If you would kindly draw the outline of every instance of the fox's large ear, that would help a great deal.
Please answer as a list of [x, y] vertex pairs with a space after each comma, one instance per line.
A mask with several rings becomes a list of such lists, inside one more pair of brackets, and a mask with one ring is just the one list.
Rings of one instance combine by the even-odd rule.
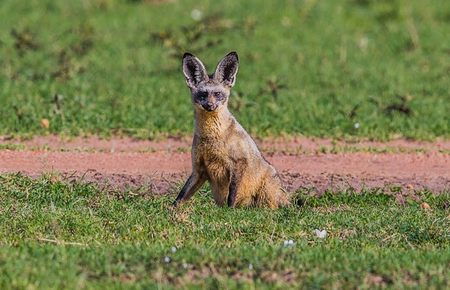
[[233, 87], [235, 83], [236, 77], [238, 71], [239, 61], [237, 53], [233, 51], [226, 55], [219, 63], [214, 74], [214, 79], [220, 82], [229, 87]]
[[188, 87], [193, 88], [197, 87], [199, 83], [203, 81], [209, 79], [204, 65], [198, 58], [193, 55], [189, 53], [185, 53], [183, 56], [183, 72], [185, 76]]

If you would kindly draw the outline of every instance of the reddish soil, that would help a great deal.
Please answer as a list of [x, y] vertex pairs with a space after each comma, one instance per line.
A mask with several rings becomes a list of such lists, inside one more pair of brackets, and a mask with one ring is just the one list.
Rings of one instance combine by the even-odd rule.
[[[406, 194], [425, 189], [438, 193], [450, 190], [450, 141], [438, 141], [433, 143], [398, 140], [385, 143], [368, 141], [353, 143], [320, 139], [293, 138], [287, 139], [258, 140], [259, 144], [267, 158], [281, 174], [285, 187], [290, 191], [302, 188], [319, 193], [329, 190], [364, 189], [381, 189]], [[138, 187], [161, 193], [174, 191], [187, 176], [190, 170], [190, 140], [186, 138], [176, 139], [172, 138], [162, 141], [136, 141], [129, 139], [100, 140], [94, 137], [65, 140], [58, 137], [38, 137], [28, 141], [12, 140], [0, 141], [1, 148], [18, 148], [14, 150], [0, 149], [0, 173], [19, 172], [35, 177], [45, 173], [60, 173], [70, 179], [80, 179], [120, 187]]]
[[[30, 140], [9, 139], [5, 137], [0, 137], [0, 144], [19, 145], [28, 150], [77, 151], [95, 151], [118, 152], [140, 152], [163, 151], [185, 151], [190, 149], [192, 139], [188, 137], [173, 138], [173, 137], [158, 141], [149, 141], [137, 140], [130, 138], [123, 138], [101, 139], [97, 137], [75, 138], [63, 138], [56, 136], [37, 136]], [[314, 153], [318, 151], [331, 151], [336, 148], [339, 151], [381, 151], [410, 152], [419, 151], [423, 152], [432, 151], [444, 151], [450, 154], [450, 140], [438, 140], [434, 142], [420, 141], [413, 141], [402, 139], [394, 140], [386, 142], [370, 141], [342, 141], [329, 139], [298, 137], [288, 137], [284, 138], [273, 138], [261, 140], [257, 140], [259, 146], [263, 151], [270, 152], [301, 153]]]

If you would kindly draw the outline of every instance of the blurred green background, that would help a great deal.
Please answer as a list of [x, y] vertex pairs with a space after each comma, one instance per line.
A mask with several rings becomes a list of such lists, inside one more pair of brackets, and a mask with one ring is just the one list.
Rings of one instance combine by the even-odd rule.
[[[235, 49], [240, 55], [240, 71], [230, 102], [231, 110], [251, 133], [258, 136], [299, 135], [343, 138], [364, 137], [381, 140], [400, 137], [419, 139], [448, 138], [450, 134], [450, 40], [450, 1], [440, 0], [431, 1], [407, 0], [274, 1], [137, 1], [101, 0], [55, 1], [43, 0], [25, 1], [1, 0], [0, 8], [0, 134], [24, 136], [53, 133], [67, 135], [128, 135], [140, 138], [152, 138], [168, 135], [191, 134], [193, 118], [189, 92], [185, 85], [180, 66], [182, 52], [189, 51], [197, 55], [211, 71], [223, 55]], [[49, 119], [49, 128], [42, 124], [41, 119]]]

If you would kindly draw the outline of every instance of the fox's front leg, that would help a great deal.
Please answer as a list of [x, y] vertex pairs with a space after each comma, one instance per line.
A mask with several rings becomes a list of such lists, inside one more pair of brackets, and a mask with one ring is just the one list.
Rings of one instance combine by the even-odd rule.
[[230, 180], [229, 191], [227, 201], [228, 206], [230, 207], [234, 207], [236, 202], [236, 197], [238, 189], [238, 185], [240, 181], [240, 176], [239, 176], [235, 173], [231, 173]]
[[[242, 159], [236, 162], [233, 169], [230, 173], [230, 179], [229, 190], [228, 194], [227, 203], [229, 207], [235, 207], [237, 203], [239, 205], [247, 203], [249, 202], [243, 200], [247, 198], [245, 195], [246, 193], [244, 189], [243, 178], [245, 171], [248, 168], [246, 160]], [[238, 191], [240, 195], [238, 199], [237, 197]]]
[[175, 206], [184, 201], [189, 199], [204, 183], [206, 181], [206, 177], [203, 173], [194, 171], [190, 176], [184, 185], [173, 204]]

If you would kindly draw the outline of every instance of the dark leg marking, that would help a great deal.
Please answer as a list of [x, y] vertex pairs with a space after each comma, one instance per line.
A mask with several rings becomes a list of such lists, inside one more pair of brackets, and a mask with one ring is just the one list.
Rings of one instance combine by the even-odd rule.
[[231, 173], [231, 178], [230, 182], [228, 198], [227, 203], [229, 207], [233, 207], [235, 206], [237, 191], [237, 178], [235, 173]]
[[184, 200], [189, 199], [200, 187], [205, 181], [206, 179], [202, 176], [192, 173], [184, 185], [173, 204], [175, 206], [176, 206], [181, 202]]

